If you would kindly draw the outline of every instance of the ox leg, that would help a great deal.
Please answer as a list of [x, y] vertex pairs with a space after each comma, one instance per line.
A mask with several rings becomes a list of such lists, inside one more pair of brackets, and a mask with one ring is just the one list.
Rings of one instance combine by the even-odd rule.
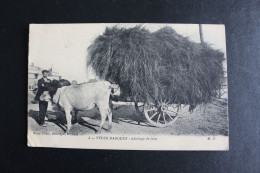
[[110, 108], [108, 111], [108, 119], [109, 123], [108, 128], [108, 132], [110, 132], [112, 127], [112, 112]]
[[102, 128], [105, 122], [107, 116], [107, 112], [105, 108], [105, 110], [101, 108], [100, 110], [99, 108], [101, 116], [101, 121], [100, 126], [97, 132], [97, 133], [101, 133]]
[[67, 122], [67, 129], [66, 134], [68, 134], [70, 130], [72, 125], [71, 122], [72, 118], [71, 111], [69, 109], [65, 109], [65, 113]]
[[74, 116], [72, 116], [72, 124], [77, 124], [78, 123], [77, 118], [78, 111], [75, 110], [74, 112]]

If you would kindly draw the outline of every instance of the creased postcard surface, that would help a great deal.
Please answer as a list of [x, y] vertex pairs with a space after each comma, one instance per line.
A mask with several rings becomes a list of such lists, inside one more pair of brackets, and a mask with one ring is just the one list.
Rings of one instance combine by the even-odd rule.
[[28, 146], [33, 147], [77, 148], [94, 149], [139, 150], [229, 150], [228, 107], [228, 97], [225, 31], [225, 25], [191, 24], [171, 24], [109, 23], [101, 24], [30, 24], [28, 72]]

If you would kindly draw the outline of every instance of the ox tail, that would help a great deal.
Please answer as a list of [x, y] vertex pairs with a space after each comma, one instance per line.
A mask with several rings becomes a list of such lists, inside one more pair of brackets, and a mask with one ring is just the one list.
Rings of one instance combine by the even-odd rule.
[[109, 106], [110, 110], [113, 110], [112, 97], [111, 93], [110, 95], [109, 102]]
[[119, 98], [121, 97], [117, 95], [114, 95], [115, 91], [113, 87], [111, 86], [110, 85], [110, 89], [111, 93], [110, 91], [109, 105], [111, 110], [115, 110], [119, 108], [121, 106], [116, 106], [116, 104], [114, 108], [112, 101], [117, 102], [121, 100]]

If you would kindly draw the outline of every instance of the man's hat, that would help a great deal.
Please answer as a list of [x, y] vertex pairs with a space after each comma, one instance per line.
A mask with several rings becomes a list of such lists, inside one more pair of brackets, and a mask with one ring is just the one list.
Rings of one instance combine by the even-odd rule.
[[49, 73], [49, 71], [48, 70], [44, 70], [43, 69], [42, 74], [46, 72]]

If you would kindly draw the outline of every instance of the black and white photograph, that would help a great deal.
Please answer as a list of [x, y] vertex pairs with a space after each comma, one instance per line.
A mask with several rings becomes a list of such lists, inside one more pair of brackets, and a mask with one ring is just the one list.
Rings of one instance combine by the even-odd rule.
[[98, 149], [143, 150], [229, 150], [228, 84], [225, 26], [220, 24], [182, 24], [160, 23], [84, 23], [80, 24], [30, 24], [29, 35], [28, 82], [28, 120], [27, 145], [31, 147], [48, 147]]

